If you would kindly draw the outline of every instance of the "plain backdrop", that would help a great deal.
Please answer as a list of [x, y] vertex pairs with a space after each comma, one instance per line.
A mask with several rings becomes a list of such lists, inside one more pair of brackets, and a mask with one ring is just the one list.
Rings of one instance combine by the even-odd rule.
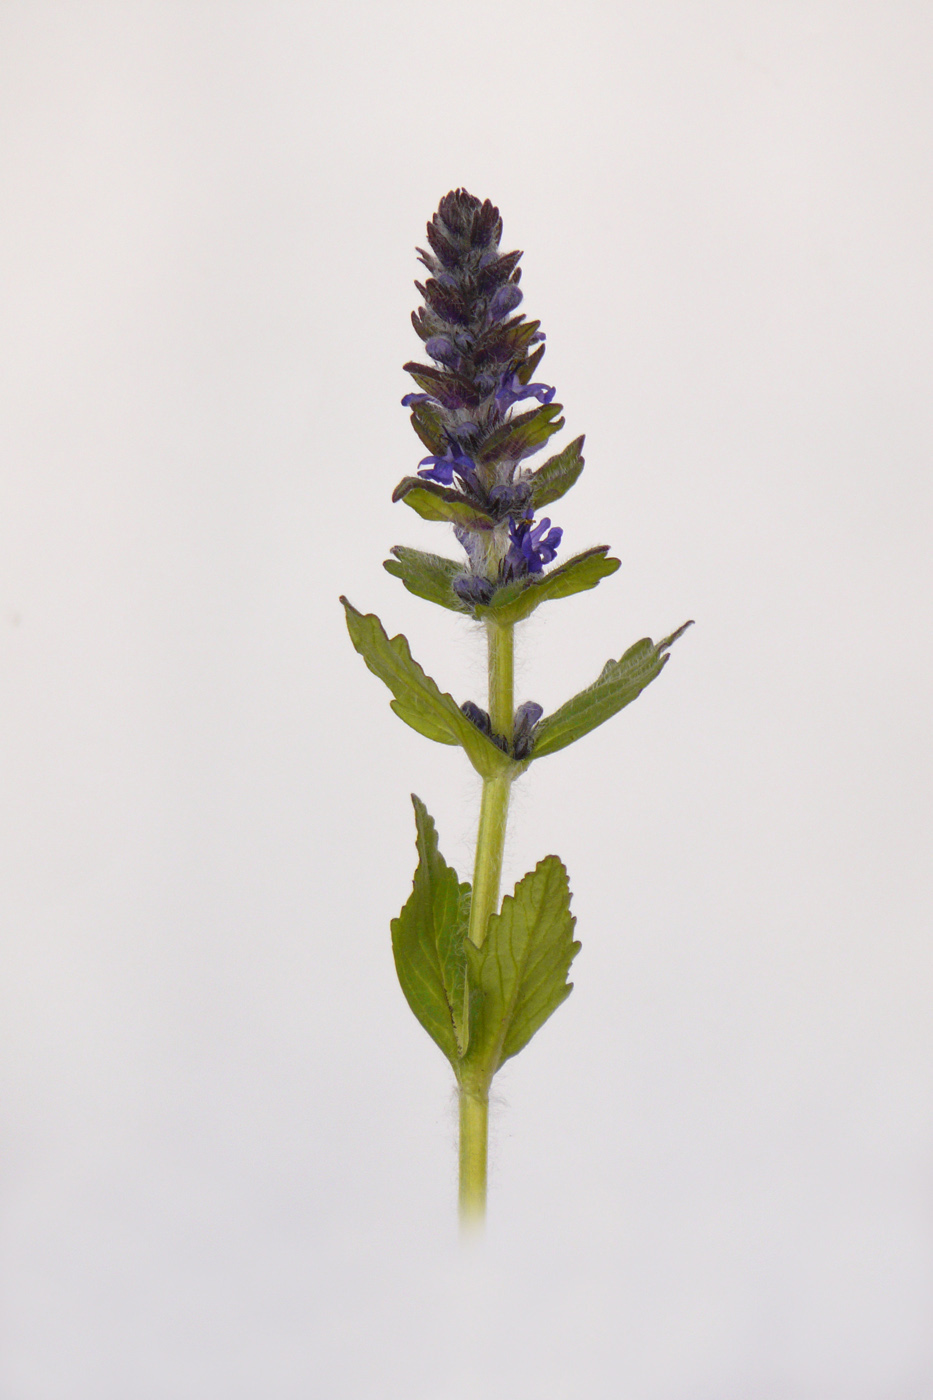
[[[933, 314], [933, 10], [921, 0], [560, 0], [473, 5], [249, 0], [106, 4], [5, 0], [0, 7], [2, 887], [0, 1397], [9, 1400], [754, 1400], [929, 1400], [933, 1395], [933, 970], [929, 900]], [[553, 709], [634, 641], [696, 619], [661, 678], [621, 717], [523, 777], [514, 800], [505, 885], [553, 850], [569, 865], [581, 943], [572, 998], [496, 1082], [489, 1223], [484, 1245], [462, 1252], [455, 1220], [455, 1104], [450, 1069], [409, 1013], [394, 978], [387, 925], [407, 896], [415, 861], [410, 791], [435, 815], [445, 856], [468, 878], [479, 784], [463, 755], [404, 728], [349, 643], [337, 595], [375, 612], [456, 699], [483, 700], [483, 643], [468, 623], [412, 597], [380, 565], [393, 543], [455, 554], [451, 535], [389, 498], [423, 452], [398, 401], [409, 389], [416, 246], [441, 195], [458, 184], [500, 205], [507, 248], [524, 248], [524, 309], [549, 335], [541, 372], [567, 410], [562, 443], [585, 431], [587, 468], [573, 494], [549, 509], [568, 554], [607, 542], [623, 564], [597, 591], [545, 606], [521, 632], [518, 695]]]

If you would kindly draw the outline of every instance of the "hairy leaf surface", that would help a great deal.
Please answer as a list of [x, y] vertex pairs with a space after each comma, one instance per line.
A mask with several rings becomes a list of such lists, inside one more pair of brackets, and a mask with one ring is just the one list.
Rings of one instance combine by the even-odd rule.
[[532, 504], [536, 512], [561, 497], [573, 486], [583, 470], [584, 460], [581, 454], [585, 435], [580, 435], [531, 474], [529, 481], [532, 488]]
[[617, 661], [610, 660], [594, 683], [541, 721], [536, 728], [532, 760], [557, 751], [594, 729], [636, 698], [660, 673], [669, 658], [668, 649], [692, 623], [688, 622], [657, 644], [646, 638], [636, 643]]
[[529, 616], [542, 602], [571, 595], [595, 587], [601, 580], [617, 571], [621, 562], [613, 557], [607, 557], [609, 546], [599, 546], [574, 557], [556, 568], [527, 580], [522, 580], [499, 589], [488, 606], [479, 605], [473, 610], [477, 619], [489, 616], [501, 624], [513, 624]]
[[453, 579], [464, 572], [464, 566], [455, 561], [402, 546], [394, 546], [391, 552], [396, 558], [385, 560], [383, 567], [391, 574], [401, 579], [410, 592], [436, 604], [461, 613], [470, 614], [471, 608], [460, 600], [452, 588]]
[[496, 523], [493, 518], [461, 493], [434, 481], [417, 477], [405, 477], [396, 488], [392, 497], [393, 501], [403, 500], [424, 519], [445, 522], [468, 529], [479, 530], [492, 530]]

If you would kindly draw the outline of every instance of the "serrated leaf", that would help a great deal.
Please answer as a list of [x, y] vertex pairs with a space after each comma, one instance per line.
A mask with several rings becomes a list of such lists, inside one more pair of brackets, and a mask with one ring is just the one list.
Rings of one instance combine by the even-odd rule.
[[668, 637], [656, 644], [647, 638], [636, 643], [617, 661], [609, 660], [595, 682], [539, 723], [535, 731], [532, 760], [555, 752], [578, 739], [608, 719], [636, 698], [660, 673], [668, 659], [668, 649], [692, 623], [688, 622]]
[[471, 988], [471, 1044], [464, 1074], [488, 1081], [504, 1061], [518, 1053], [573, 989], [567, 981], [568, 969], [581, 944], [572, 940], [575, 920], [570, 913], [570, 893], [566, 869], [556, 856], [547, 856], [515, 886], [514, 894], [503, 899], [501, 911], [490, 918], [485, 944], [479, 949], [467, 939], [464, 944]]
[[402, 499], [424, 519], [442, 521], [464, 528], [476, 530], [492, 530], [496, 524], [493, 518], [458, 491], [435, 482], [417, 477], [406, 477], [396, 486], [392, 496], [393, 503]]
[[460, 883], [456, 874], [439, 853], [436, 827], [422, 802], [413, 794], [419, 859], [411, 895], [397, 918], [391, 921], [392, 946], [398, 978], [412, 1012], [457, 1070], [469, 1043], [469, 1014], [466, 980], [466, 957], [463, 946], [469, 919], [470, 885]]
[[453, 579], [464, 572], [463, 566], [455, 561], [402, 546], [395, 546], [391, 552], [396, 558], [385, 560], [383, 567], [391, 574], [401, 579], [408, 590], [414, 594], [448, 609], [468, 614], [472, 611], [469, 605], [463, 602], [452, 589]]
[[553, 570], [498, 590], [488, 606], [477, 605], [473, 614], [478, 618], [491, 616], [502, 625], [515, 623], [527, 617], [544, 601], [568, 596], [595, 587], [601, 579], [614, 573], [621, 566], [618, 559], [607, 557], [609, 546], [599, 546], [578, 555]]
[[345, 610], [348, 629], [353, 644], [368, 666], [387, 686], [395, 697], [390, 703], [395, 713], [414, 729], [437, 742], [462, 746], [476, 770], [485, 778], [498, 776], [513, 767], [512, 760], [466, 717], [449, 693], [442, 693], [437, 685], [412, 658], [407, 640], [401, 633], [390, 640], [375, 614], [361, 615], [345, 598], [341, 598]]
[[581, 454], [585, 435], [581, 435], [570, 443], [559, 453], [549, 459], [528, 478], [532, 491], [532, 504], [535, 512], [561, 497], [576, 483], [584, 467], [584, 459]]

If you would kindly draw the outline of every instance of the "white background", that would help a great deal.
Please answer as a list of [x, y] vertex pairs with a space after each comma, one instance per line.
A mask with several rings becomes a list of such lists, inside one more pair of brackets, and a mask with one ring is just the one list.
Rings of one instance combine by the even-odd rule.
[[[3, 822], [2, 1119], [2, 1400], [552, 1400], [929, 1400], [933, 1395], [933, 961], [929, 912], [933, 12], [922, 2], [624, 0], [620, 3], [6, 3], [0, 9]], [[479, 785], [464, 757], [404, 728], [347, 640], [337, 594], [379, 615], [456, 698], [482, 700], [482, 645], [467, 624], [412, 597], [380, 565], [394, 542], [454, 553], [454, 540], [389, 497], [423, 452], [399, 403], [413, 354], [414, 249], [440, 196], [459, 183], [501, 206], [507, 247], [524, 248], [525, 309], [549, 334], [542, 374], [587, 442], [582, 482], [550, 511], [568, 554], [609, 542], [624, 566], [595, 592], [544, 607], [522, 633], [519, 695], [554, 708], [635, 640], [697, 618], [658, 683], [599, 733], [534, 767], [515, 794], [506, 883], [553, 850], [569, 865], [582, 944], [572, 998], [497, 1082], [487, 1242], [463, 1255], [455, 1223], [455, 1109], [449, 1068], [410, 1015], [395, 981], [387, 925], [406, 897], [415, 861], [410, 790], [429, 805], [447, 857], [468, 877]]]

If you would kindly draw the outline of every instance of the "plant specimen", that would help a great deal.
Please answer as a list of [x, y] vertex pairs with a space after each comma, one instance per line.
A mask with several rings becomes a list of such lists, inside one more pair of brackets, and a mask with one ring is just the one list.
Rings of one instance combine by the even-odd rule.
[[483, 782], [472, 886], [461, 881], [440, 854], [435, 826], [422, 801], [413, 796], [418, 860], [411, 896], [390, 928], [398, 978], [413, 1013], [453, 1066], [460, 1097], [460, 1211], [466, 1224], [483, 1218], [486, 1200], [488, 1103], [491, 1080], [503, 1063], [523, 1048], [573, 988], [567, 974], [577, 950], [567, 871], [557, 856], [548, 855], [499, 902], [510, 787], [531, 765], [571, 744], [631, 702], [664, 668], [670, 647], [690, 623], [657, 643], [645, 638], [605, 666], [595, 681], [548, 716], [534, 700], [514, 705], [514, 628], [543, 603], [591, 589], [620, 567], [606, 545], [591, 548], [550, 569], [562, 543], [562, 530], [540, 513], [571, 489], [584, 467], [582, 434], [533, 471], [524, 464], [565, 425], [553, 387], [534, 379], [545, 349], [540, 323], [520, 315], [520, 252], [501, 252], [502, 222], [497, 207], [460, 189], [445, 195], [427, 228], [428, 250], [418, 250], [429, 277], [416, 285], [424, 303], [411, 316], [430, 363], [405, 364], [418, 389], [401, 400], [427, 453], [393, 493], [424, 518], [451, 526], [463, 556], [455, 560], [397, 545], [384, 565], [417, 597], [475, 620], [487, 634], [488, 697], [485, 709], [470, 699], [459, 705], [418, 666], [403, 635], [389, 638], [375, 614], [363, 615], [343, 598], [351, 640], [369, 667], [393, 692], [392, 708], [401, 719], [432, 741], [462, 747]]

